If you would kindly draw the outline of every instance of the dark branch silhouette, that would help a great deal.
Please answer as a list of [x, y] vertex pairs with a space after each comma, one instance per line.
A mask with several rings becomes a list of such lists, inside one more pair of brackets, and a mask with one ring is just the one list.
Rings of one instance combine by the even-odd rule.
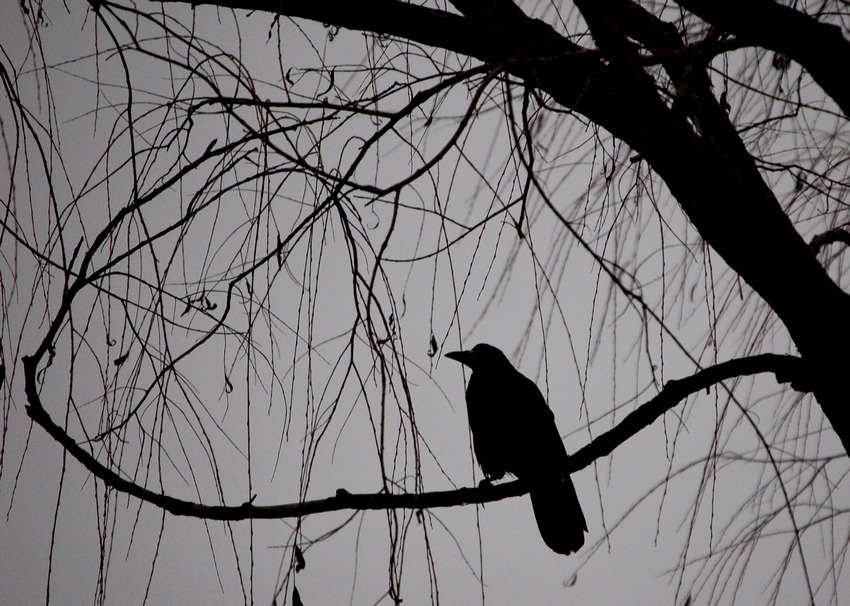
[[834, 69], [834, 65], [850, 63], [850, 45], [842, 34], [841, 28], [822, 22], [793, 8], [771, 0], [752, 0], [742, 3], [731, 0], [677, 0], [678, 4], [709, 22], [739, 37], [748, 43], [764, 47], [785, 55], [804, 66], [825, 92], [837, 102], [846, 115], [850, 115], [850, 83], [841, 70]]
[[817, 235], [811, 239], [810, 246], [816, 254], [824, 247], [830, 244], [841, 242], [850, 247], [850, 231], [841, 228], [837, 228]]
[[[526, 494], [529, 486], [518, 480], [492, 486], [469, 487], [454, 490], [396, 494], [353, 494], [341, 488], [334, 497], [296, 503], [267, 506], [257, 506], [250, 502], [238, 506], [206, 505], [183, 500], [149, 490], [119, 475], [101, 463], [51, 419], [44, 409], [37, 387], [37, 364], [34, 358], [24, 358], [24, 364], [28, 405], [27, 412], [31, 419], [44, 429], [87, 469], [111, 488], [131, 495], [176, 515], [221, 520], [266, 519], [291, 518], [332, 511], [347, 510], [424, 509], [486, 503]], [[569, 457], [566, 464], [566, 473], [573, 473], [610, 454], [621, 444], [639, 432], [689, 396], [726, 380], [768, 372], [774, 374], [778, 382], [787, 383], [802, 391], [807, 391], [808, 375], [800, 358], [773, 353], [731, 360], [704, 369], [687, 378], [669, 381], [658, 395], [628, 415], [618, 424]]]

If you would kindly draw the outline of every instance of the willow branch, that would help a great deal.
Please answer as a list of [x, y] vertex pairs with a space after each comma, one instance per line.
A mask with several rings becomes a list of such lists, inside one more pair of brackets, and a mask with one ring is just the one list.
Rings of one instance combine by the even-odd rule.
[[[521, 481], [513, 481], [493, 486], [469, 487], [446, 491], [392, 494], [385, 493], [353, 494], [341, 488], [330, 498], [269, 506], [256, 506], [253, 501], [236, 506], [199, 504], [158, 493], [137, 484], [105, 466], [54, 422], [43, 407], [37, 385], [37, 359], [26, 356], [23, 360], [28, 416], [44, 429], [90, 472], [111, 488], [135, 497], [176, 515], [218, 520], [271, 519], [289, 518], [342, 510], [424, 509], [486, 503], [526, 494], [527, 489]], [[619, 446], [691, 395], [729, 379], [768, 372], [773, 373], [779, 383], [789, 383], [796, 389], [807, 392], [805, 364], [797, 357], [772, 354], [762, 354], [757, 356], [735, 359], [704, 369], [689, 377], [668, 382], [659, 394], [625, 417], [621, 422], [570, 457], [568, 471], [573, 473], [610, 454]]]

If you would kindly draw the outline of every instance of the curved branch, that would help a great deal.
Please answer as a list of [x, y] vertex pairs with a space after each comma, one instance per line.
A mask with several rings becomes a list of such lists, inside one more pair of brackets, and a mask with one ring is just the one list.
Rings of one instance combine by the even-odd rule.
[[[302, 502], [268, 506], [254, 506], [253, 500], [238, 506], [213, 506], [187, 501], [149, 490], [127, 479], [105, 466], [81, 446], [50, 418], [43, 406], [37, 388], [37, 358], [23, 357], [28, 416], [43, 428], [89, 471], [111, 488], [133, 496], [176, 515], [218, 520], [280, 519], [341, 510], [425, 509], [491, 502], [525, 494], [528, 488], [518, 480], [492, 486], [469, 487], [446, 491], [393, 494], [353, 494], [340, 488], [334, 497]], [[659, 394], [625, 417], [621, 422], [570, 457], [567, 471], [572, 473], [613, 452], [617, 447], [649, 425], [689, 396], [728, 379], [767, 372], [774, 373], [778, 382], [787, 383], [801, 391], [807, 391], [807, 374], [802, 358], [773, 354], [762, 354], [755, 356], [730, 360], [702, 370], [687, 378], [669, 381]]]
[[569, 469], [571, 473], [588, 466], [594, 461], [613, 452], [615, 448], [656, 420], [666, 412], [689, 396], [729, 379], [768, 372], [773, 373], [778, 383], [790, 383], [791, 387], [799, 391], [810, 391], [808, 376], [803, 360], [798, 357], [774, 354], [762, 354], [749, 357], [733, 359], [704, 369], [686, 378], [668, 381], [660, 393], [628, 415], [617, 425], [607, 432], [600, 435], [570, 457]]
[[832, 243], [841, 242], [850, 247], [850, 230], [840, 228], [836, 228], [817, 235], [812, 238], [809, 244], [815, 254], [819, 253], [822, 248]]

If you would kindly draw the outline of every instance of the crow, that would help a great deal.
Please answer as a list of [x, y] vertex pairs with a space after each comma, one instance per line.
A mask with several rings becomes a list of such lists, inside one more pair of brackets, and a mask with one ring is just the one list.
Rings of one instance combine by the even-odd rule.
[[556, 426], [553, 414], [535, 383], [516, 370], [501, 350], [491, 345], [482, 343], [469, 350], [446, 353], [446, 357], [462, 363], [472, 370], [466, 392], [467, 410], [475, 455], [488, 483], [500, 479], [507, 473], [514, 475], [528, 486], [538, 528], [546, 545], [554, 551], [565, 555], [575, 552], [583, 546], [587, 525], [572, 481], [566, 470], [568, 455]]

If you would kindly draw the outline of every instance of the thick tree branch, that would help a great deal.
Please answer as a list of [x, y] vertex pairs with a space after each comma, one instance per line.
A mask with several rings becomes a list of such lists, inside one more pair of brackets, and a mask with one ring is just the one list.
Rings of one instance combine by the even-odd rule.
[[[828, 276], [781, 207], [722, 107], [705, 87], [704, 67], [691, 62], [679, 76], [665, 64], [678, 89], [676, 101], [669, 112], [653, 84], [637, 73], [635, 62], [622, 33], [620, 22], [609, 17], [616, 11], [626, 15], [622, 0], [577, 1], [596, 40], [610, 62], [610, 68], [592, 81], [595, 87], [608, 75], [610, 90], [619, 90], [629, 102], [620, 115], [612, 114], [611, 103], [575, 108], [632, 146], [662, 178], [702, 237], [775, 311], [813, 371], [813, 391], [849, 456], [850, 452], [850, 408], [843, 376], [850, 359], [847, 350], [836, 350], [833, 343], [850, 341], [850, 297]], [[768, 20], [760, 25], [768, 29], [774, 25]], [[670, 44], [669, 34], [663, 38], [665, 46]], [[646, 31], [648, 18], [639, 25]], [[728, 5], [732, 13], [739, 6]], [[565, 99], [550, 91], [557, 100]], [[540, 88], [548, 90], [545, 80]]]
[[804, 67], [812, 77], [841, 108], [845, 115], [850, 116], [850, 82], [842, 66], [850, 65], [850, 43], [844, 37], [839, 26], [819, 22], [816, 18], [771, 0], [748, 0], [744, 2], [733, 0], [677, 0], [678, 4], [710, 23], [754, 44], [788, 56]]
[[[444, 11], [420, 6], [397, 0], [190, 0], [193, 7], [207, 5], [249, 11], [256, 11], [305, 19], [324, 24], [352, 30], [392, 36], [430, 46], [449, 50], [488, 61], [492, 60], [497, 53], [504, 60], [505, 52], [492, 51], [484, 57], [482, 51], [493, 43], [488, 39], [497, 32], [486, 27], [476, 27], [482, 21]], [[508, 27], [503, 19], [497, 19], [494, 11], [484, 11], [491, 27], [503, 29], [502, 33], [506, 36], [507, 47], [519, 47], [514, 42], [529, 20], [514, 5], [512, 13], [525, 17], [525, 22], [518, 23], [516, 27]], [[162, 3], [175, 3], [186, 4], [189, 0], [156, 0]], [[570, 50], [580, 50], [579, 46], [569, 43]], [[523, 36], [526, 43], [533, 41], [533, 36]]]
[[[524, 494], [528, 491], [520, 481], [507, 482], [499, 485], [422, 493], [386, 494], [353, 494], [341, 489], [331, 498], [271, 506], [256, 506], [251, 502], [238, 506], [210, 506], [183, 500], [149, 490], [107, 468], [52, 420], [43, 407], [37, 387], [37, 360], [26, 356], [23, 361], [28, 405], [26, 409], [30, 418], [44, 429], [89, 471], [109, 487], [161, 508], [175, 515], [220, 520], [269, 519], [287, 518], [340, 510], [424, 509], [491, 502]], [[778, 382], [789, 383], [799, 390], [807, 390], [808, 378], [803, 361], [796, 357], [771, 354], [731, 360], [702, 370], [687, 378], [668, 382], [658, 395], [628, 415], [617, 425], [571, 456], [569, 460], [569, 473], [583, 469], [598, 459], [608, 455], [624, 442], [641, 431], [689, 396], [729, 379], [767, 372], [775, 374]]]

